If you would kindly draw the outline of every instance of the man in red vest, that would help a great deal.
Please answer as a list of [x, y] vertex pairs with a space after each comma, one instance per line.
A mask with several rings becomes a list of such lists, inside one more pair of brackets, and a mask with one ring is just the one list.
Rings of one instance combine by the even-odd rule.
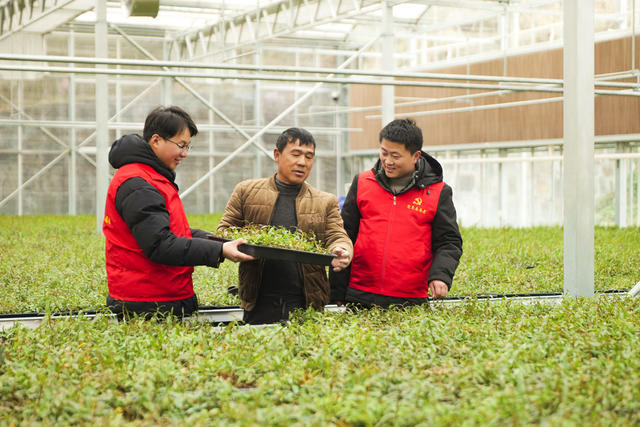
[[193, 265], [216, 267], [226, 258], [236, 262], [254, 259], [238, 251], [237, 246], [246, 241], [239, 239], [225, 244], [207, 239], [208, 233], [190, 228], [175, 182], [175, 169], [186, 157], [191, 147], [191, 139], [198, 131], [191, 117], [181, 108], [173, 106], [168, 108], [160, 107], [152, 111], [146, 118], [142, 137], [136, 134], [125, 135], [113, 143], [109, 155], [110, 164], [117, 170], [108, 189], [103, 227], [106, 240], [106, 268], [109, 292], [106, 305], [114, 312], [150, 315], [154, 313], [187, 316], [197, 310], [198, 305], [192, 282]]
[[427, 297], [441, 298], [447, 295], [462, 252], [462, 241], [456, 220], [456, 213], [452, 198], [452, 189], [443, 182], [442, 167], [434, 158], [422, 151], [423, 139], [421, 130], [412, 119], [393, 120], [380, 131], [380, 158], [372, 169], [356, 175], [346, 197], [341, 214], [345, 228], [354, 245], [354, 254], [350, 269], [331, 274], [332, 300], [340, 304], [346, 302], [361, 307], [421, 304], [427, 301]]

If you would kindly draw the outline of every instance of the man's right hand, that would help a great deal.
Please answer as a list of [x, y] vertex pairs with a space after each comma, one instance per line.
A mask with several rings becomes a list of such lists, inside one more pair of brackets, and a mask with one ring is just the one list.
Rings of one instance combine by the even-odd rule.
[[432, 298], [437, 299], [443, 298], [447, 296], [449, 288], [448, 288], [447, 284], [440, 280], [432, 280], [429, 284], [429, 288]]
[[255, 260], [255, 258], [242, 252], [238, 250], [238, 246], [242, 244], [246, 244], [248, 242], [244, 239], [240, 238], [235, 240], [224, 243], [222, 249], [222, 254], [225, 258], [230, 260], [234, 262], [238, 262], [249, 261]]

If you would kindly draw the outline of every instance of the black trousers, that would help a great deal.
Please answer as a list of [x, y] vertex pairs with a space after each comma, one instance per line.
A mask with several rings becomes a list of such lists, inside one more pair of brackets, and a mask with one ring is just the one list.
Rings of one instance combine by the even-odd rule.
[[425, 304], [428, 302], [428, 298], [411, 298], [395, 297], [371, 293], [348, 287], [346, 293], [345, 302], [348, 307], [359, 309], [368, 309], [377, 306], [383, 308], [388, 308], [392, 306], [402, 307]]
[[283, 323], [289, 320], [290, 313], [297, 309], [306, 309], [306, 302], [304, 297], [296, 296], [260, 296], [257, 301], [255, 307], [250, 311], [244, 311], [243, 319], [246, 324], [260, 324]]
[[189, 316], [198, 310], [198, 302], [196, 294], [186, 299], [166, 301], [125, 301], [115, 299], [108, 295], [107, 298], [107, 307], [118, 316], [118, 319], [128, 318], [134, 315], [142, 316], [149, 320], [155, 315], [159, 317], [165, 317], [168, 315], [174, 315], [180, 317], [184, 317]]

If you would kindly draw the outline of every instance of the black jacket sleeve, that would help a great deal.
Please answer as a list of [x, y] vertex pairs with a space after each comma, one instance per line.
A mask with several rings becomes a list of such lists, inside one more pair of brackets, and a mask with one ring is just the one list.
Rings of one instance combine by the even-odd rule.
[[[357, 192], [358, 174], [354, 178], [344, 202], [341, 214], [344, 224], [345, 229], [354, 246], [358, 235], [361, 215], [357, 205]], [[329, 277], [331, 288], [331, 295], [330, 300], [333, 302], [339, 301], [344, 303], [347, 288], [350, 278], [350, 273], [351, 265], [345, 269], [339, 272], [334, 272], [330, 269]]]
[[457, 222], [456, 213], [452, 198], [452, 191], [451, 187], [445, 184], [441, 192], [437, 210], [432, 225], [432, 251], [434, 255], [429, 275], [429, 282], [436, 280], [441, 280], [451, 288], [452, 280], [462, 254], [462, 240]]
[[[135, 177], [127, 180], [119, 187], [115, 199], [115, 207], [126, 223], [140, 247], [147, 257], [154, 262], [167, 265], [186, 266], [206, 265], [217, 268], [222, 252], [222, 243], [197, 237], [191, 238], [176, 236], [170, 229], [170, 219], [164, 198], [157, 189], [143, 179]], [[205, 232], [197, 231], [198, 236]]]
[[213, 234], [199, 229], [191, 228], [190, 230], [193, 238], [206, 239], [207, 239], [211, 236], [213, 236]]

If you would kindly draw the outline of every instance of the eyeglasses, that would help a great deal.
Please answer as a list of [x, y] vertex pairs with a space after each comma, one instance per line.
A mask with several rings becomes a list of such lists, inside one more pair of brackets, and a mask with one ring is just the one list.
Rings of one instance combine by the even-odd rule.
[[191, 144], [178, 143], [172, 140], [167, 138], [163, 138], [163, 139], [176, 145], [182, 152], [187, 152], [187, 153], [192, 149]]

